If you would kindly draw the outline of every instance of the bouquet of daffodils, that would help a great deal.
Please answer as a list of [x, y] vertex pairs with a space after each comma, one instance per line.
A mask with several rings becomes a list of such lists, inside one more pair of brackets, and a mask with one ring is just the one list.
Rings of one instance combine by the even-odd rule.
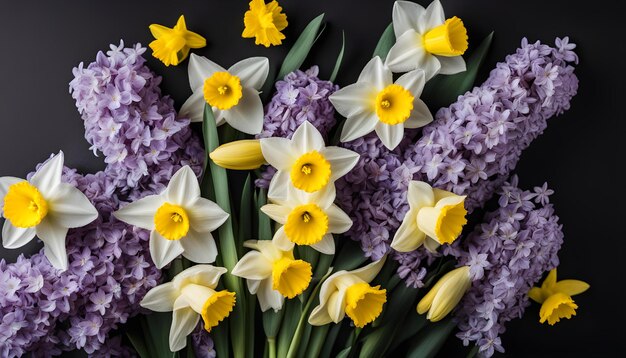
[[[375, 357], [397, 354], [419, 357], [433, 357], [448, 339], [461, 339], [471, 355], [488, 357], [503, 350], [500, 337], [508, 320], [521, 317], [531, 300], [541, 304], [539, 321], [552, 325], [577, 313], [573, 297], [590, 287], [579, 280], [557, 280], [556, 271], [563, 234], [546, 184], [525, 191], [512, 173], [523, 150], [546, 128], [549, 119], [567, 110], [577, 90], [575, 45], [557, 37], [555, 47], [522, 39], [521, 47], [493, 69], [485, 82], [473, 87], [478, 70], [490, 45], [491, 34], [465, 56], [470, 45], [463, 20], [455, 16], [447, 18], [438, 0], [425, 7], [404, 0], [394, 3], [391, 23], [355, 83], [334, 84], [342, 65], [343, 46], [329, 80], [319, 78], [318, 67], [300, 70], [322, 29], [323, 14], [312, 20], [292, 46], [275, 78], [267, 57], [248, 57], [227, 68], [189, 51], [206, 46], [204, 37], [189, 30], [182, 15], [173, 28], [152, 24], [152, 55], [168, 66], [187, 62], [191, 94], [177, 114], [172, 99], [160, 93], [160, 78], [145, 65], [145, 47], [118, 45], [97, 54], [95, 62], [76, 66], [69, 90], [85, 123], [85, 135], [95, 154], [101, 153], [107, 165], [103, 172], [83, 175], [64, 165], [64, 153], [55, 154], [24, 179], [7, 176], [0, 177], [0, 206], [3, 219], [2, 245], [15, 250], [37, 237], [45, 246], [39, 253], [10, 263], [0, 260], [0, 357], [60, 355], [63, 351], [82, 349], [94, 356], [187, 357]], [[267, 47], [281, 44], [288, 19], [276, 1], [252, 0], [245, 15], [243, 36]], [[488, 200], [498, 201], [494, 211], [483, 210]]]

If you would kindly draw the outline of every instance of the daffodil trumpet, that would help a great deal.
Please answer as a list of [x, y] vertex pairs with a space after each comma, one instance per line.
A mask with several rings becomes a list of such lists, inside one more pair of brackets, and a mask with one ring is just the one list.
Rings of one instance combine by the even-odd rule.
[[458, 304], [471, 285], [471, 281], [469, 273], [469, 266], [462, 266], [447, 273], [442, 277], [437, 282], [430, 290], [420, 301], [417, 306], [417, 313], [422, 314], [427, 313], [427, 319], [433, 322], [439, 321], [446, 317]]
[[552, 269], [540, 287], [532, 287], [527, 295], [534, 301], [541, 304], [540, 313], [540, 323], [548, 322], [549, 325], [553, 325], [559, 322], [563, 318], [569, 319], [576, 314], [577, 305], [572, 298], [572, 296], [580, 294], [589, 289], [589, 284], [579, 280], [565, 280], [557, 281], [557, 269]]

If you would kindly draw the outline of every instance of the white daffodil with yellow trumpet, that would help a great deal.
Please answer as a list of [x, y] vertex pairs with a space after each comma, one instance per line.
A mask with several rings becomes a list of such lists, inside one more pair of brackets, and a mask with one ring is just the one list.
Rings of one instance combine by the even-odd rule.
[[66, 270], [68, 266], [68, 261], [65, 242], [69, 228], [77, 228], [89, 224], [98, 217], [98, 211], [84, 194], [71, 184], [61, 182], [64, 162], [64, 152], [60, 152], [38, 169], [29, 181], [14, 177], [0, 177], [0, 209], [5, 220], [2, 231], [2, 243], [5, 248], [12, 249], [24, 246], [36, 236], [44, 242], [44, 254], [56, 269]]
[[210, 263], [214, 262], [218, 253], [216, 245], [211, 233], [226, 221], [228, 214], [212, 201], [201, 197], [200, 187], [195, 174], [189, 166], [184, 166], [175, 173], [172, 177], [166, 189], [160, 195], [150, 195], [128, 205], [113, 213], [116, 218], [129, 224], [151, 231], [149, 244], [151, 256], [157, 268], [162, 268], [181, 254], [189, 260], [199, 263]]
[[447, 273], [439, 279], [435, 285], [430, 290], [420, 301], [417, 306], [417, 313], [423, 314], [427, 312], [427, 319], [433, 322], [439, 321], [447, 316], [458, 304], [471, 285], [471, 280], [469, 270], [469, 266], [462, 266]]

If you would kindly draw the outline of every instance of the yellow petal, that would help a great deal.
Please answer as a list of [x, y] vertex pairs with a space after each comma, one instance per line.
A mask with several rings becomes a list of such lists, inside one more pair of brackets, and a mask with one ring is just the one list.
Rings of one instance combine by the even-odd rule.
[[540, 287], [532, 287], [529, 292], [528, 295], [532, 300], [540, 304], [545, 300], [543, 292]]
[[544, 290], [552, 290], [557, 280], [557, 270], [556, 268], [552, 270], [551, 270], [543, 282], [541, 288]]
[[585, 292], [591, 286], [587, 283], [579, 280], [567, 279], [569, 280], [563, 280], [559, 281], [554, 285], [554, 289], [556, 292], [560, 292], [565, 294], [569, 296], [573, 296]]

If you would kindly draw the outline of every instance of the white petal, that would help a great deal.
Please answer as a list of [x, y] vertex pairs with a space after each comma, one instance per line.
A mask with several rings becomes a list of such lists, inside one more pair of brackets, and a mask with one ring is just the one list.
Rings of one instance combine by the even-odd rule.
[[271, 138], [264, 138], [260, 140], [261, 148], [264, 158], [270, 165], [279, 170], [289, 170], [292, 164], [297, 160], [298, 156], [305, 153], [295, 153], [291, 140], [285, 138], [273, 137]]
[[325, 143], [323, 138], [319, 131], [310, 123], [308, 121], [304, 121], [296, 130], [293, 135], [291, 141], [294, 149], [298, 154], [300, 153], [304, 154], [314, 150], [319, 151], [325, 147]]
[[340, 271], [333, 274], [326, 279], [322, 284], [319, 296], [319, 305], [314, 308], [308, 320], [311, 325], [324, 325], [333, 321], [329, 314], [328, 304], [330, 299], [338, 290], [335, 281], [339, 278], [348, 273], [345, 271]]
[[301, 197], [298, 200], [300, 204], [314, 203], [324, 210], [328, 209], [332, 205], [335, 200], [336, 196], [336, 189], [334, 185], [326, 185], [325, 187], [317, 191], [312, 193], [308, 193], [303, 191], [297, 190], [297, 195]]
[[48, 199], [54, 192], [54, 190], [61, 182], [62, 173], [64, 162], [64, 154], [61, 150], [59, 153], [45, 163], [31, 178], [30, 183], [36, 187], [40, 191], [44, 198]]
[[321, 253], [328, 255], [334, 255], [335, 251], [335, 244], [334, 239], [332, 234], [327, 234], [323, 236], [322, 240], [317, 243], [310, 245], [312, 248]]
[[421, 96], [425, 83], [425, 72], [419, 68], [415, 70], [411, 71], [404, 74], [397, 79], [395, 83], [401, 86], [405, 89], [409, 91], [415, 98], [419, 98]]
[[357, 82], [362, 83], [360, 82], [370, 83], [375, 89], [379, 91], [383, 89], [387, 86], [393, 83], [393, 75], [390, 69], [385, 66], [379, 56], [376, 56], [369, 61], [363, 69], [359, 76]]
[[194, 203], [187, 207], [187, 214], [189, 215], [190, 225], [196, 232], [212, 232], [218, 228], [228, 219], [229, 215], [219, 206], [215, 203], [205, 198], [198, 197]]
[[252, 248], [258, 251], [269, 260], [273, 262], [280, 259], [284, 256], [284, 252], [274, 245], [274, 243], [270, 240], [249, 240], [245, 242], [243, 247]]
[[247, 253], [240, 259], [232, 270], [233, 275], [244, 278], [254, 280], [263, 280], [272, 276], [273, 263], [266, 257], [258, 251], [251, 251]]
[[222, 111], [225, 121], [230, 124], [233, 128], [245, 133], [253, 135], [260, 133], [263, 127], [263, 120], [264, 114], [263, 109], [263, 105], [258, 92], [252, 88], [244, 87], [242, 97], [237, 105], [228, 110]]
[[55, 190], [53, 196], [49, 200], [49, 214], [53, 217], [55, 222], [67, 228], [75, 228], [84, 226], [95, 220], [99, 215], [97, 210], [85, 195], [73, 185], [65, 183], [60, 183]]
[[397, 73], [415, 70], [419, 68], [423, 69], [423, 64], [425, 61], [425, 57], [428, 55], [423, 47], [422, 36], [413, 30], [408, 30], [400, 36], [390, 50], [386, 59], [386, 64], [392, 71]]
[[174, 286], [171, 282], [169, 282], [152, 288], [144, 297], [140, 303], [141, 306], [156, 312], [168, 312], [173, 310], [173, 305], [179, 293], [179, 292]]
[[200, 185], [196, 176], [192, 169], [186, 165], [178, 170], [172, 177], [163, 195], [168, 202], [185, 207], [191, 206], [201, 195]]
[[392, 150], [396, 148], [403, 138], [404, 134], [404, 124], [390, 125], [380, 122], [376, 125], [375, 130], [382, 143], [389, 149]]
[[371, 263], [361, 268], [349, 272], [356, 276], [369, 283], [376, 277], [382, 268], [386, 260], [386, 255], [384, 257], [377, 261]]
[[267, 194], [268, 199], [272, 202], [277, 203], [282, 203], [286, 202], [289, 198], [289, 190], [292, 186], [290, 175], [290, 171], [279, 170], [270, 181], [269, 188]]
[[308, 319], [308, 323], [313, 326], [320, 326], [328, 324], [328, 323], [333, 322], [328, 313], [327, 306], [320, 304], [313, 309]]
[[341, 209], [337, 205], [332, 205], [326, 210], [329, 220], [329, 225], [328, 230], [330, 233], [334, 233], [338, 234], [343, 233], [349, 230], [352, 225], [352, 221], [348, 215]]
[[371, 112], [371, 103], [373, 103], [379, 90], [369, 83], [356, 83], [340, 89], [331, 95], [329, 99], [337, 111], [339, 113], [345, 117], [352, 117], [367, 112]]
[[2, 243], [5, 248], [10, 249], [15, 249], [23, 246], [29, 242], [35, 237], [36, 231], [35, 227], [27, 228], [18, 228], [12, 225], [9, 220], [5, 220], [2, 231]]
[[334, 181], [348, 173], [357, 163], [360, 157], [358, 153], [344, 148], [332, 146], [323, 149], [321, 153], [331, 165], [331, 181]]
[[119, 220], [132, 225], [148, 230], [152, 230], [154, 227], [154, 217], [157, 210], [165, 201], [162, 195], [150, 195], [136, 201], [127, 205], [113, 213], [113, 216]]
[[339, 323], [345, 316], [345, 308], [346, 304], [345, 302], [346, 298], [345, 291], [340, 290], [333, 293], [329, 298], [327, 305], [328, 314], [334, 323]]
[[441, 68], [439, 72], [440, 74], [449, 75], [455, 74], [466, 71], [466, 64], [462, 56], [457, 56], [449, 57], [439, 56], [436, 58], [440, 61]]
[[417, 209], [411, 209], [405, 216], [400, 226], [394, 236], [391, 244], [391, 248], [399, 252], [409, 252], [414, 250], [422, 244], [426, 236], [422, 231], [418, 229], [416, 215], [417, 217]]
[[373, 131], [379, 122], [376, 113], [372, 111], [373, 112], [363, 112], [359, 114], [347, 118], [342, 129], [341, 138], [341, 142], [348, 142], [357, 139], [366, 135]]
[[405, 1], [395, 1], [392, 15], [394, 32], [396, 38], [400, 37], [403, 33], [411, 29], [417, 30], [417, 25], [420, 18], [425, 11], [425, 9], [420, 5], [413, 2]]
[[204, 85], [205, 80], [210, 77], [216, 72], [226, 72], [226, 70], [217, 64], [211, 61], [205, 57], [197, 55], [193, 53], [189, 57], [188, 72], [189, 80], [190, 84], [190, 88], [195, 92], [199, 89], [202, 94], [202, 89]]
[[445, 19], [444, 11], [439, 0], [433, 0], [433, 2], [427, 7], [425, 12], [421, 16], [421, 18], [418, 22], [418, 32], [424, 34], [429, 30], [434, 28], [444, 23]]
[[267, 204], [261, 207], [261, 211], [271, 218], [271, 219], [280, 224], [285, 224], [288, 216], [292, 210], [285, 206], [274, 204]]
[[294, 243], [288, 239], [284, 230], [284, 226], [281, 226], [275, 233], [272, 240], [275, 246], [284, 251], [289, 251], [294, 249], [295, 243]]
[[440, 72], [441, 64], [438, 57], [430, 54], [429, 53], [425, 53], [423, 60], [421, 64], [423, 71], [424, 69], [426, 81], [428, 81]]
[[434, 196], [433, 189], [429, 184], [421, 181], [410, 181], [408, 188], [407, 199], [409, 203], [411, 209], [419, 210], [423, 207], [431, 207], [435, 205], [435, 200]]
[[193, 262], [206, 264], [215, 262], [218, 252], [216, 244], [214, 239], [210, 232], [204, 232], [200, 233], [190, 229], [186, 236], [180, 240], [183, 250], [184, 248], [183, 256]]
[[[173, 311], [173, 317], [170, 330], [169, 341], [170, 350], [173, 352], [177, 352], [185, 347], [187, 342], [187, 336], [194, 330], [200, 319], [200, 315], [195, 312], [189, 307], [185, 307]], [[181, 297], [178, 299], [185, 299]]]
[[424, 126], [432, 122], [433, 120], [432, 114], [426, 104], [419, 98], [415, 97], [413, 103], [413, 109], [411, 112], [410, 117], [406, 120], [404, 124], [405, 128], [419, 128]]
[[252, 280], [248, 279], [246, 281], [249, 292], [254, 295], [255, 294], [258, 292], [260, 285], [262, 281], [260, 280]]
[[[188, 118], [192, 122], [203, 122], [204, 109], [206, 102], [203, 91], [201, 88], [192, 93], [192, 94], [184, 103], [181, 108], [178, 115], [182, 118]], [[217, 120], [217, 117], [214, 110], [214, 115]]]
[[26, 180], [14, 177], [10, 177], [6, 176], [8, 177], [0, 177], [0, 212], [1, 214], [1, 209], [3, 206], [4, 197], [5, 197], [8, 191], [9, 187], [13, 185], [14, 184], [25, 181]]
[[228, 72], [238, 77], [244, 87], [248, 87], [256, 89], [258, 92], [262, 88], [269, 74], [269, 60], [264, 57], [251, 57], [238, 62], [229, 68]]
[[184, 252], [184, 250], [181, 244], [178, 240], [168, 240], [163, 237], [154, 230], [153, 230], [150, 237], [149, 246], [152, 259], [158, 269], [161, 269], [172, 261]]
[[45, 218], [36, 228], [36, 235], [44, 242], [44, 251], [45, 255], [53, 266], [58, 269], [65, 271], [68, 265], [68, 261], [65, 243], [68, 229], [60, 225], [50, 218]]
[[199, 265], [195, 265], [183, 271], [174, 277], [172, 282], [177, 290], [179, 290], [188, 283], [196, 283], [214, 289], [218, 285], [220, 277], [227, 272], [227, 269], [223, 267], [218, 267], [211, 265], [201, 264]]
[[271, 308], [275, 311], [282, 309], [284, 302], [285, 298], [277, 291], [272, 288], [272, 279], [268, 279], [262, 281], [258, 291], [257, 295], [261, 309], [264, 312]]
[[436, 240], [430, 237], [426, 237], [425, 241], [424, 242], [424, 247], [429, 251], [432, 253], [436, 253], [438, 248], [442, 245]]

